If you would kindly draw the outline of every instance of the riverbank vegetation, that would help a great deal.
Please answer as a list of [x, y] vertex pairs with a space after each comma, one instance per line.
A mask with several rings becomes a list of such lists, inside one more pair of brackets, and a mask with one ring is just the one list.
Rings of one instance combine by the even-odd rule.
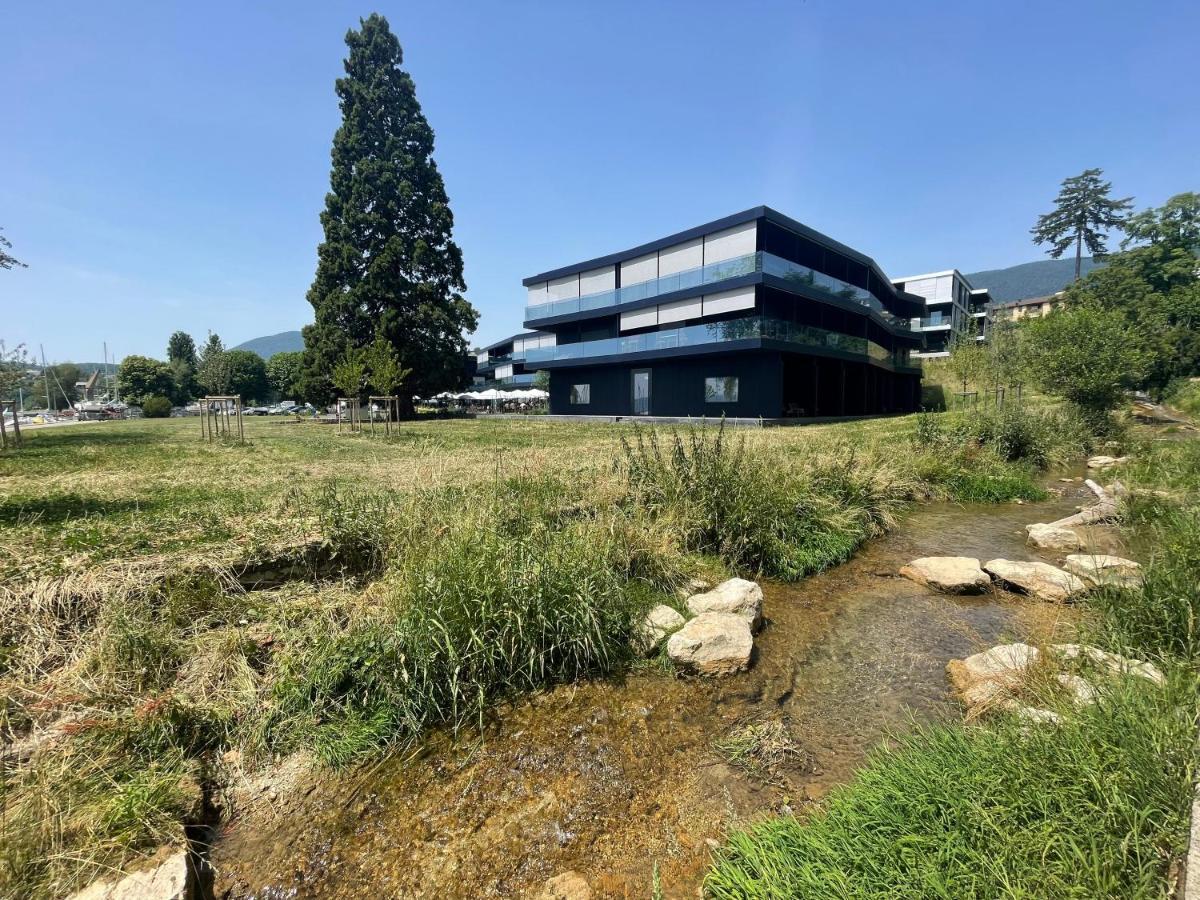
[[877, 751], [851, 784], [833, 793], [824, 806], [809, 816], [769, 819], [733, 833], [717, 856], [705, 886], [713, 897], [957, 897], [1032, 896], [1061, 897], [1166, 897], [1172, 890], [1178, 860], [1184, 850], [1197, 761], [1195, 739], [1200, 718], [1194, 699], [1200, 686], [1200, 542], [1200, 444], [1191, 441], [1143, 443], [1134, 452], [1138, 462], [1124, 476], [1133, 490], [1126, 527], [1130, 543], [1144, 549], [1148, 559], [1141, 587], [1109, 587], [1091, 592], [1087, 601], [1094, 614], [1083, 638], [1121, 654], [1157, 662], [1169, 675], [1163, 689], [1134, 678], [1108, 686], [1095, 704], [1077, 709], [1066, 698], [1049, 693], [1039, 701], [1063, 717], [1061, 726], [1033, 729], [1016, 715], [1001, 714], [967, 728], [951, 722], [918, 728]]
[[181, 842], [185, 823], [202, 820], [220, 796], [230, 751], [251, 767], [302, 749], [333, 765], [345, 765], [415, 741], [432, 727], [475, 728], [499, 701], [573, 679], [606, 675], [631, 664], [630, 640], [635, 622], [651, 603], [673, 600], [688, 577], [725, 571], [794, 579], [842, 561], [863, 541], [893, 526], [907, 503], [934, 498], [1004, 500], [1038, 494], [1038, 467], [1084, 451], [1083, 432], [1055, 413], [1009, 411], [1002, 416], [909, 418], [817, 428], [739, 431], [712, 427], [673, 431], [518, 422], [450, 422], [408, 426], [391, 438], [338, 434], [329, 426], [250, 422], [247, 446], [201, 444], [187, 420], [116, 423], [32, 432], [22, 453], [0, 457], [7, 484], [0, 631], [8, 815], [0, 828], [0, 893], [57, 897], [163, 842]]

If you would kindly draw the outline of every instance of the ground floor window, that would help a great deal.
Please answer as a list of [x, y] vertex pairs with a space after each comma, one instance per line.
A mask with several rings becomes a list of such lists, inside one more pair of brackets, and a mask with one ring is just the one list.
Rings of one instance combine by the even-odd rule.
[[706, 377], [705, 382], [705, 401], [712, 403], [729, 403], [738, 401], [738, 377]]
[[577, 384], [571, 386], [570, 395], [570, 403], [573, 405], [585, 405], [590, 403], [590, 384]]

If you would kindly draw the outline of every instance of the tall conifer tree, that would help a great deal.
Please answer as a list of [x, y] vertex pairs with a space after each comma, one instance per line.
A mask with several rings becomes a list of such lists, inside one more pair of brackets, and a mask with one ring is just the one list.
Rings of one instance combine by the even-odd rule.
[[350, 52], [344, 63], [346, 75], [335, 82], [343, 120], [333, 140], [331, 186], [321, 218], [325, 238], [318, 250], [318, 268], [307, 298], [314, 308], [314, 324], [305, 327], [305, 395], [327, 400], [332, 394], [332, 370], [349, 348], [366, 348], [379, 336], [394, 347], [403, 366], [412, 370], [404, 394], [427, 394], [455, 384], [462, 378], [467, 347], [464, 332], [473, 331], [479, 314], [461, 295], [465, 288], [461, 251], [451, 238], [453, 220], [442, 178], [433, 159], [434, 135], [420, 108], [411, 76], [401, 68], [402, 51], [385, 18], [374, 13], [345, 35]]
[[1049, 255], [1057, 260], [1070, 245], [1075, 244], [1075, 281], [1080, 280], [1082, 251], [1085, 245], [1092, 257], [1101, 257], [1107, 253], [1105, 238], [1108, 230], [1121, 228], [1128, 218], [1133, 198], [1115, 200], [1110, 197], [1111, 182], [1102, 181], [1102, 169], [1090, 169], [1063, 181], [1052, 212], [1040, 216], [1031, 231], [1035, 244], [1050, 244]]

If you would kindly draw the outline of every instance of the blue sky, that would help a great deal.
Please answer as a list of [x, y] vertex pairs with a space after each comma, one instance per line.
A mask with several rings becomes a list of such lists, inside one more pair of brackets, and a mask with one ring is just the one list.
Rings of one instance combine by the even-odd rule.
[[1200, 186], [1200, 121], [1195, 94], [1200, 5], [1193, 2], [973, 2], [583, 3], [212, 3], [10, 3], [0, 38], [0, 225], [29, 269], [0, 272], [0, 340], [45, 346], [49, 359], [98, 360], [104, 339], [115, 352], [163, 355], [170, 331], [218, 332], [228, 344], [305, 325], [333, 132], [339, 120], [332, 82], [341, 72], [345, 31], [374, 8], [390, 18], [431, 125], [465, 257], [469, 297], [482, 314], [473, 342], [483, 344], [520, 329], [526, 275], [635, 244], [764, 202], [872, 256], [893, 276], [949, 267], [970, 271], [1039, 259], [1027, 230], [1052, 199], [1062, 178], [1096, 165], [1141, 207]]

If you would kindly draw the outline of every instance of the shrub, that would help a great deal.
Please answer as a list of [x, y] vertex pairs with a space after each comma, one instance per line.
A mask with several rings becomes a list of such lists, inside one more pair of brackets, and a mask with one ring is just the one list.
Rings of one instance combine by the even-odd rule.
[[142, 405], [143, 415], [147, 418], [165, 418], [170, 416], [172, 405], [168, 398], [160, 395], [156, 395], [145, 399]]

